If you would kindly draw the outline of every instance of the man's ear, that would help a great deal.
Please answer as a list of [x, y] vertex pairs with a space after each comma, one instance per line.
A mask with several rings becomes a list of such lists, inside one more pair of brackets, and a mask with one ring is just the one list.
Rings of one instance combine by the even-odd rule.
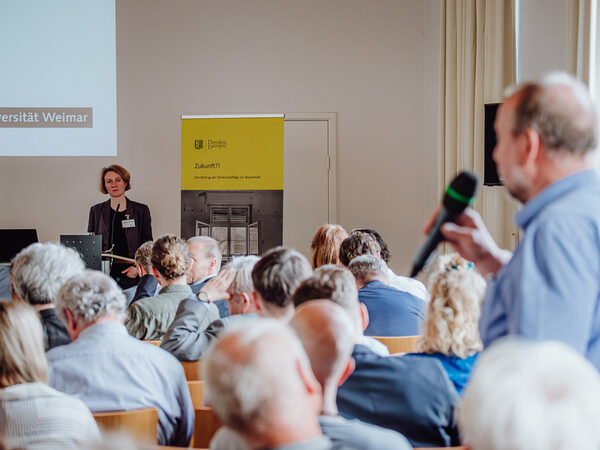
[[239, 296], [240, 300], [239, 300], [242, 304], [242, 311], [245, 313], [251, 308], [254, 303], [251, 297], [251, 293], [249, 296], [247, 292], [242, 292]]
[[362, 324], [362, 328], [363, 332], [368, 327], [369, 321], [369, 316], [367, 308], [365, 304], [361, 303], [360, 304], [361, 320]]
[[12, 281], [10, 283], [10, 287], [11, 299], [14, 301], [20, 301], [22, 300], [14, 288]]
[[157, 269], [153, 266], [152, 267], [152, 273], [154, 277], [158, 280], [159, 278], [159, 273]]
[[67, 308], [64, 309], [65, 322], [66, 328], [68, 333], [71, 338], [71, 340], [75, 340], [79, 333], [78, 325], [71, 311]]
[[140, 277], [146, 274], [148, 273], [144, 269], [141, 264], [135, 263], [136, 268]]
[[256, 291], [252, 291], [251, 296], [251, 300], [257, 312], [259, 312], [262, 310], [262, 306], [260, 301], [258, 297], [258, 293]]
[[542, 150], [541, 148], [542, 144], [541, 139], [539, 135], [533, 128], [528, 128], [522, 132], [522, 137], [525, 145], [524, 149], [524, 153], [520, 161], [523, 168], [528, 169], [537, 165], [535, 164], [542, 155]]
[[323, 398], [322, 395], [322, 388], [310, 368], [297, 359], [296, 362], [296, 367], [300, 378], [313, 404], [316, 413], [320, 413], [322, 409]]
[[210, 261], [208, 266], [209, 268], [210, 273], [214, 273], [213, 272], [215, 268], [217, 263], [216, 258], [210, 258]]
[[354, 371], [356, 366], [356, 365], [355, 361], [353, 357], [350, 357], [347, 362], [344, 371], [341, 376], [338, 382], [338, 386], [341, 386]]

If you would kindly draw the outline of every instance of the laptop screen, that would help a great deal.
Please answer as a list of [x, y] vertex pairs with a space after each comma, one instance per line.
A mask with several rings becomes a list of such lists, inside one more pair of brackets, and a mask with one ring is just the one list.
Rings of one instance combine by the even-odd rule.
[[8, 264], [12, 259], [17, 254], [23, 249], [33, 243], [38, 242], [37, 232], [36, 229], [0, 229], [0, 263], [4, 264]]

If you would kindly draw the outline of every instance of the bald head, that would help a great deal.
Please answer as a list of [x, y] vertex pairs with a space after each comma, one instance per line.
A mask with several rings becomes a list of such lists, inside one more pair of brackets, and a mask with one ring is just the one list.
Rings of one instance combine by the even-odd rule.
[[351, 356], [354, 345], [354, 333], [352, 321], [348, 315], [341, 307], [329, 300], [312, 300], [301, 305], [290, 322], [290, 326], [295, 330], [309, 358], [312, 369], [318, 381], [324, 387], [329, 382], [337, 383], [342, 375], [348, 361]]
[[512, 130], [515, 135], [519, 135], [529, 128], [534, 129], [538, 134], [544, 147], [552, 153], [564, 153], [582, 155], [595, 149], [597, 145], [597, 115], [594, 103], [587, 88], [582, 83], [566, 73], [555, 72], [546, 75], [539, 82], [528, 82], [518, 85], [508, 91], [508, 100], [515, 100]]
[[289, 327], [274, 319], [249, 319], [241, 323], [233, 324], [205, 354], [202, 367], [207, 391], [216, 413], [223, 423], [237, 431], [258, 446], [272, 446], [271, 433], [276, 429], [280, 431], [290, 426], [299, 429], [308, 421], [313, 421], [321, 407], [321, 391], [311, 371], [308, 359], [298, 339]]

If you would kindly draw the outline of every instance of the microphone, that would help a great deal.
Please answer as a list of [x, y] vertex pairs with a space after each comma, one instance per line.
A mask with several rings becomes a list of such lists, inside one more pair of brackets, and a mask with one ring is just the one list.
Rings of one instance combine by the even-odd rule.
[[108, 249], [106, 253], [112, 253], [114, 248], [114, 230], [115, 218], [118, 212], [119, 212], [120, 204], [118, 203], [114, 214], [113, 215], [111, 226], [111, 232], [110, 241], [111, 245], [110, 249]]
[[417, 275], [423, 268], [431, 255], [443, 239], [441, 228], [444, 223], [453, 221], [473, 202], [479, 183], [477, 176], [471, 172], [463, 171], [454, 178], [448, 187], [443, 198], [442, 207], [436, 221], [430, 229], [425, 242], [416, 255], [413, 261], [413, 266], [410, 277]]

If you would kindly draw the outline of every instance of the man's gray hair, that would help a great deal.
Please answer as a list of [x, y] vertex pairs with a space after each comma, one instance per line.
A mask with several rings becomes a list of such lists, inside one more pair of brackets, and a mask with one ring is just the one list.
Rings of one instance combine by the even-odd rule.
[[352, 274], [347, 268], [330, 264], [321, 266], [314, 270], [313, 274], [299, 285], [293, 296], [293, 301], [296, 308], [302, 304], [311, 300], [320, 299], [329, 299], [343, 308], [348, 314], [356, 326], [355, 333], [362, 334], [362, 319], [358, 297], [358, 292], [355, 280]]
[[81, 274], [73, 276], [59, 289], [56, 299], [56, 306], [57, 312], [63, 321], [67, 321], [64, 310], [68, 309], [72, 314], [76, 322], [80, 324], [89, 324], [104, 316], [114, 316], [118, 319], [126, 319], [126, 300], [122, 291], [114, 280], [101, 272], [95, 271], [86, 271]]
[[553, 72], [546, 75], [537, 82], [526, 82], [509, 89], [506, 93], [510, 96], [516, 94], [516, 102], [512, 130], [515, 135], [519, 135], [528, 128], [534, 129], [538, 134], [543, 144], [551, 152], [562, 152], [581, 155], [596, 148], [598, 141], [598, 128], [596, 108], [587, 88], [584, 84], [570, 75], [560, 72]]
[[352, 273], [357, 281], [365, 285], [369, 281], [375, 278], [382, 279], [386, 283], [389, 281], [388, 276], [388, 268], [385, 262], [381, 259], [377, 257], [365, 254], [354, 258], [349, 263], [348, 268]]
[[255, 265], [259, 260], [260, 258], [253, 255], [247, 256], [235, 257], [225, 268], [225, 270], [230, 270], [234, 272], [235, 276], [231, 284], [230, 290], [232, 294], [238, 295], [244, 293], [250, 294], [254, 290], [252, 278], [252, 271]]
[[216, 273], [220, 270], [222, 262], [222, 252], [218, 242], [211, 237], [207, 236], [193, 236], [187, 240], [187, 244], [201, 243], [206, 254], [208, 258], [216, 258]]
[[288, 326], [277, 320], [261, 318], [262, 319], [247, 319], [242, 323], [233, 323], [206, 352], [203, 358], [202, 370], [207, 392], [217, 415], [224, 424], [239, 432], [259, 431], [268, 423], [268, 416], [278, 411], [294, 410], [297, 395], [302, 389], [296, 366], [298, 361], [310, 370], [310, 363], [298, 338]]
[[275, 247], [265, 253], [255, 266], [252, 273], [253, 284], [256, 292], [258, 292], [267, 305], [276, 307], [277, 309], [288, 308], [292, 303], [292, 296], [298, 285], [312, 273], [312, 268], [305, 257], [296, 250], [282, 247]]
[[54, 302], [57, 292], [63, 283], [72, 276], [81, 273], [85, 270], [85, 265], [78, 252], [71, 248], [66, 247], [57, 243], [51, 242], [47, 243], [35, 243], [30, 245], [17, 254], [12, 260], [10, 270], [12, 286], [17, 295], [23, 300], [31, 304], [46, 304]]
[[512, 337], [498, 341], [480, 355], [457, 412], [458, 425], [464, 442], [471, 450], [501, 450], [594, 449], [600, 449], [600, 375], [594, 366], [571, 348], [562, 343], [549, 341], [536, 342]]

